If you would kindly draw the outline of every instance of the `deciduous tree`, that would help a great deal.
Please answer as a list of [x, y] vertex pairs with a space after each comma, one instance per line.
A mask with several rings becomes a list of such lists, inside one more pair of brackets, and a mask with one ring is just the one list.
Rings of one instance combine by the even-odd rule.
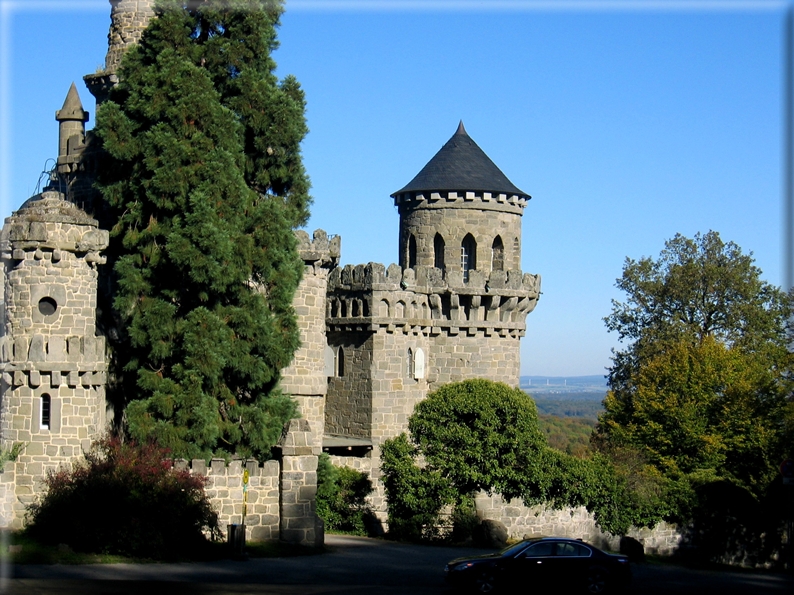
[[791, 296], [761, 279], [761, 272], [753, 263], [753, 259], [732, 242], [724, 243], [715, 231], [689, 239], [679, 235], [668, 242], [658, 259], [627, 260], [617, 286], [628, 294], [626, 302], [613, 302], [613, 311], [604, 321], [629, 345], [615, 353], [609, 376], [609, 390], [595, 438], [603, 447], [636, 449], [665, 477], [710, 481], [723, 477], [758, 494], [775, 475], [782, 449], [782, 417], [790, 387], [791, 356], [787, 349]]

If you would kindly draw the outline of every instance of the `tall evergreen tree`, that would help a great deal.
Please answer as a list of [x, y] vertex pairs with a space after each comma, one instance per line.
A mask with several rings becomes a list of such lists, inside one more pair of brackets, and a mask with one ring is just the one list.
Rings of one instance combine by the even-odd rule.
[[122, 329], [113, 353], [129, 434], [138, 439], [154, 439], [185, 458], [227, 453], [266, 458], [296, 406], [278, 391], [279, 371], [289, 363], [300, 341], [291, 302], [303, 271], [292, 230], [307, 221], [310, 198], [299, 146], [306, 133], [303, 92], [292, 76], [278, 82], [271, 53], [277, 48], [276, 32], [282, 7], [271, 0], [176, 1], [162, 0], [139, 45], [126, 54], [119, 73], [120, 82], [98, 113], [96, 131], [108, 156], [98, 182], [113, 221], [111, 255], [114, 261], [115, 313]]

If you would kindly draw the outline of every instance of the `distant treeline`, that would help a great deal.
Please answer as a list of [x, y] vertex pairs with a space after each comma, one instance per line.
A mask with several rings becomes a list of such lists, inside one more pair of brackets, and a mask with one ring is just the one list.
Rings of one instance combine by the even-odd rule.
[[598, 400], [562, 399], [534, 398], [539, 414], [556, 416], [563, 418], [581, 418], [595, 421], [599, 415], [603, 410], [602, 402]]
[[604, 400], [606, 394], [606, 390], [586, 391], [548, 391], [540, 389], [523, 389], [536, 400], [560, 400], [595, 401], [600, 402]]
[[590, 437], [595, 424], [595, 419], [576, 417], [562, 417], [554, 415], [539, 414], [539, 427], [546, 436], [549, 446], [574, 456], [581, 457], [586, 456], [590, 449]]
[[604, 392], [583, 392], [579, 393], [547, 394], [532, 397], [538, 409], [540, 429], [545, 433], [549, 446], [575, 456], [585, 456], [589, 451], [590, 437], [597, 421], [597, 417], [603, 410], [602, 402], [605, 396]]

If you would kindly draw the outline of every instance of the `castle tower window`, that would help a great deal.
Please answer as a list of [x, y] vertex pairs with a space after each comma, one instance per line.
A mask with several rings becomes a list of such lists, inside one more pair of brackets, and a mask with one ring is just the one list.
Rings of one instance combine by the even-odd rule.
[[434, 267], [445, 271], [445, 243], [441, 235], [437, 233], [434, 239]]
[[417, 261], [417, 251], [416, 238], [412, 233], [409, 239], [408, 250], [408, 268], [412, 268], [416, 267]]
[[40, 398], [40, 406], [39, 411], [40, 415], [39, 424], [40, 429], [50, 429], [51, 421], [51, 397], [47, 394], [43, 394]]
[[414, 375], [414, 363], [413, 352], [411, 348], [408, 347], [406, 357], [406, 378], [412, 379]]
[[341, 346], [337, 348], [336, 357], [336, 377], [343, 377], [345, 373], [345, 361], [344, 350]]
[[496, 236], [492, 245], [492, 271], [504, 271], [504, 246], [500, 236]]
[[469, 279], [469, 271], [476, 270], [476, 242], [471, 234], [467, 234], [463, 240], [461, 247], [461, 268], [463, 275], [463, 279], [466, 283]]
[[40, 313], [44, 316], [50, 316], [56, 313], [57, 307], [57, 302], [51, 297], [44, 297], [39, 300], [38, 305], [38, 309]]

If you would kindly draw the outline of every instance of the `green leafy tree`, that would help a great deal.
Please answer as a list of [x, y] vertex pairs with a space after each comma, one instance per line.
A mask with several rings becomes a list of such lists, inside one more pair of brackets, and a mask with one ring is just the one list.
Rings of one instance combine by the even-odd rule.
[[762, 280], [752, 258], [730, 242], [724, 243], [715, 231], [689, 239], [679, 235], [669, 241], [658, 259], [627, 260], [617, 286], [628, 294], [626, 302], [613, 302], [613, 311], [605, 320], [608, 328], [629, 342], [626, 348], [615, 353], [609, 376], [609, 390], [594, 441], [609, 450], [628, 448], [636, 451], [659, 473], [672, 480], [713, 481], [723, 477], [759, 495], [774, 476], [783, 445], [781, 427], [790, 387], [791, 356], [787, 349], [787, 322], [791, 313], [791, 297]]
[[417, 539], [437, 536], [438, 518], [443, 506], [454, 505], [452, 538], [462, 538], [471, 532], [474, 520], [472, 496], [480, 490], [498, 493], [509, 499], [521, 498], [526, 505], [543, 505], [554, 508], [583, 506], [593, 513], [598, 524], [606, 531], [622, 535], [631, 526], [652, 526], [668, 514], [664, 499], [671, 493], [670, 482], [663, 478], [639, 456], [621, 459], [596, 453], [587, 458], [573, 456], [549, 447], [539, 425], [534, 402], [525, 392], [481, 378], [442, 386], [417, 405], [409, 421], [410, 440], [405, 433], [382, 444], [381, 469], [386, 490], [390, 532], [402, 537]]
[[303, 271], [292, 230], [307, 220], [310, 197], [298, 145], [306, 133], [303, 95], [295, 79], [276, 80], [272, 58], [281, 5], [270, 0], [180, 1], [162, 0], [139, 45], [126, 54], [119, 73], [121, 81], [99, 111], [96, 130], [108, 157], [98, 181], [112, 226], [114, 312], [121, 331], [112, 348], [118, 382], [115, 399], [125, 405], [129, 433], [138, 440], [155, 439], [181, 457], [206, 457], [233, 453], [266, 459], [286, 420], [295, 414], [294, 402], [278, 392], [279, 371], [289, 363], [300, 341], [291, 302]]
[[409, 421], [409, 429], [413, 440], [429, 464], [440, 471], [451, 483], [460, 494], [469, 494], [480, 490], [495, 491], [509, 498], [521, 496], [525, 491], [525, 478], [538, 472], [539, 453], [546, 445], [546, 440], [539, 428], [536, 408], [533, 400], [520, 389], [482, 379], [475, 379], [445, 385], [432, 392], [417, 405]]

